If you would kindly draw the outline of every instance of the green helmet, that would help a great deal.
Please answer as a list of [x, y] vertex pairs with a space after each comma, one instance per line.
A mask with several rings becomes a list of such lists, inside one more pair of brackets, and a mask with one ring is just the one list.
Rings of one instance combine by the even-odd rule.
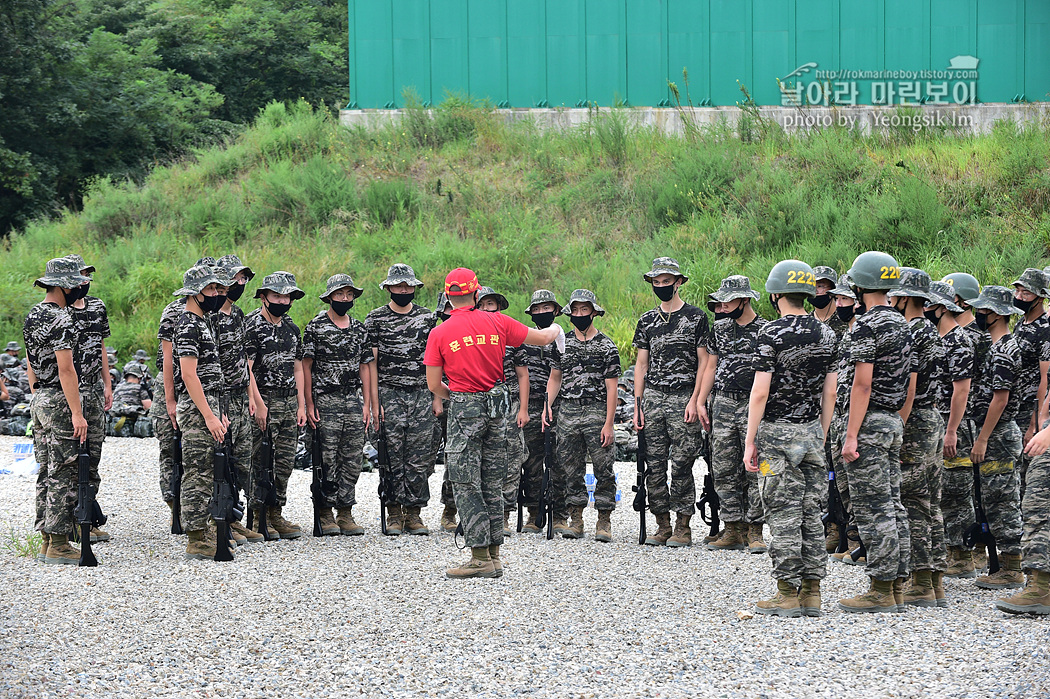
[[961, 272], [956, 272], [945, 276], [942, 281], [946, 282], [952, 286], [956, 295], [964, 301], [968, 302], [976, 298], [980, 295], [981, 289], [979, 282], [973, 275]]
[[816, 283], [814, 271], [808, 264], [797, 260], [785, 260], [776, 264], [770, 272], [765, 285], [765, 290], [769, 293], [783, 294], [790, 293], [800, 293], [812, 297], [816, 295]]
[[847, 273], [855, 286], [861, 289], [870, 290], [889, 290], [898, 287], [900, 276], [900, 268], [897, 262], [891, 255], [876, 251], [869, 251], [861, 254], [855, 259], [851, 268]]

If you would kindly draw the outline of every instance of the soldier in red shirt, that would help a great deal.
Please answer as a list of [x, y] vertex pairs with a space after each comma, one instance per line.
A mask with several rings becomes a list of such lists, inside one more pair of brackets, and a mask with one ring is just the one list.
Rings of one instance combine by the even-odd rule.
[[448, 578], [502, 577], [499, 548], [503, 540], [503, 482], [505, 476], [510, 395], [504, 380], [503, 357], [507, 346], [551, 344], [559, 334], [557, 328], [531, 329], [500, 312], [488, 313], [474, 309], [479, 285], [476, 275], [470, 269], [456, 268], [445, 278], [445, 291], [453, 308], [450, 318], [430, 332], [424, 357], [428, 386], [436, 397], [448, 400], [446, 463], [466, 542], [473, 549], [470, 561], [445, 573]]

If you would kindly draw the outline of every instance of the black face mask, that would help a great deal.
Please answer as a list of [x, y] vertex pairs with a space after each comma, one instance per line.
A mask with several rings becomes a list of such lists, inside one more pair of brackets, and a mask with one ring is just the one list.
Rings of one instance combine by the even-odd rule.
[[530, 314], [533, 321], [536, 326], [541, 329], [546, 329], [553, 323], [555, 316], [555, 312], [545, 312], [541, 313], [536, 313]]
[[292, 303], [286, 303], [278, 304], [280, 303], [266, 302], [266, 308], [269, 313], [275, 317], [280, 317], [286, 314], [290, 309]]
[[827, 307], [831, 302], [831, 297], [828, 293], [823, 295], [817, 295], [811, 299], [811, 303], [815, 308], [819, 309], [823, 309]]
[[450, 318], [450, 314], [449, 313], [441, 312], [437, 312], [436, 314], [438, 318], [440, 318], [443, 322], [448, 320]]
[[1036, 302], [1036, 298], [1030, 301], [1023, 301], [1018, 298], [1013, 298], [1013, 306], [1021, 310], [1026, 313], [1033, 307]]
[[729, 318], [729, 313], [719, 312], [715, 311], [714, 316], [715, 320], [717, 321]]
[[331, 309], [339, 316], [345, 316], [349, 310], [353, 307], [355, 301], [342, 301], [332, 300], [330, 303]]
[[673, 284], [668, 286], [653, 286], [653, 291], [662, 302], [667, 302], [672, 299], [675, 293], [675, 288]]
[[71, 305], [77, 301], [85, 297], [87, 292], [87, 286], [78, 286], [76, 288], [65, 290], [66, 304]]
[[415, 291], [408, 293], [400, 293], [390, 292], [390, 296], [395, 305], [402, 307], [408, 306], [413, 300], [415, 295]]
[[856, 297], [857, 301], [857, 305], [855, 311], [855, 315], [861, 315], [866, 312], [867, 308], [866, 304], [863, 300], [860, 288], [852, 285], [851, 289]]
[[246, 284], [235, 283], [227, 290], [227, 297], [231, 302], [235, 302], [241, 298]]
[[899, 307], [895, 299], [891, 305], [893, 309], [904, 316], [907, 305], [906, 301], [904, 308]]
[[226, 300], [226, 295], [207, 296], [202, 294], [202, 299], [198, 299], [196, 296], [194, 297], [203, 312], [209, 314], [217, 312], [224, 304]]
[[778, 314], [780, 313], [779, 308], [779, 298], [773, 294], [769, 294], [769, 299], [770, 303], [773, 308]]
[[585, 332], [587, 328], [589, 328], [593, 321], [592, 316], [571, 316], [570, 319], [571, 323], [581, 332]]
[[923, 314], [925, 318], [936, 326], [939, 322], [939, 318], [937, 315], [936, 310], [932, 309], [926, 309]]
[[836, 306], [836, 314], [839, 319], [844, 322], [848, 322], [855, 317], [855, 310], [854, 306]]
[[991, 325], [994, 325], [995, 321], [989, 322], [991, 314], [985, 313], [979, 313], [975, 315], [975, 320], [976, 324], [980, 330], [988, 330]]

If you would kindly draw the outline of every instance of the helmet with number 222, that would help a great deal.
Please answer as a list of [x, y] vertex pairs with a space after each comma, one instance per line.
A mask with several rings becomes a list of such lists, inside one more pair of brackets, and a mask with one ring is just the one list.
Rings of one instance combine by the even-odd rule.
[[847, 274], [856, 288], [868, 290], [890, 290], [898, 287], [900, 276], [900, 268], [897, 262], [891, 255], [876, 251], [869, 251], [861, 254], [856, 258]]

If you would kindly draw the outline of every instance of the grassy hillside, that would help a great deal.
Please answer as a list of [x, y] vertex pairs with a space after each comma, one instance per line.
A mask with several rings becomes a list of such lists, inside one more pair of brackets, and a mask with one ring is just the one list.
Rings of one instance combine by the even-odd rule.
[[352, 312], [359, 318], [388, 298], [377, 289], [389, 263], [407, 261], [427, 284], [420, 300], [431, 308], [446, 270], [464, 264], [512, 300], [510, 313], [520, 319], [530, 291], [550, 287], [563, 299], [577, 286], [593, 289], [609, 313], [600, 323], [628, 360], [635, 318], [656, 302], [641, 276], [655, 255], [677, 256], [691, 277], [683, 295], [700, 304], [726, 274], [746, 273], [760, 289], [771, 264], [788, 256], [844, 270], [860, 251], [877, 248], [894, 254], [903, 265], [923, 267], [936, 278], [950, 271], [971, 271], [984, 283], [1009, 283], [1024, 267], [1046, 265], [1050, 236], [1050, 126], [1023, 131], [1002, 123], [988, 137], [905, 131], [868, 137], [837, 129], [788, 138], [776, 126], [749, 118], [739, 134], [723, 126], [677, 138], [629, 128], [621, 112], [599, 117], [588, 127], [568, 133], [540, 133], [530, 124], [502, 125], [477, 106], [451, 98], [432, 117], [413, 109], [401, 125], [373, 132], [342, 129], [328, 113], [303, 103], [266, 106], [251, 129], [224, 147], [202, 150], [186, 161], [157, 166], [143, 187], [101, 180], [94, 185], [82, 213], [31, 225], [3, 243], [0, 272], [0, 342], [20, 336], [21, 318], [40, 295], [31, 285], [48, 257], [75, 251], [99, 269], [92, 288], [109, 306], [115, 344], [123, 356], [136, 347], [155, 347], [156, 320], [186, 268], [200, 256], [236, 252], [261, 275], [278, 268], [294, 272], [309, 295], [292, 309], [293, 318], [303, 324], [322, 306], [316, 298], [329, 274], [346, 270], [367, 290]]

